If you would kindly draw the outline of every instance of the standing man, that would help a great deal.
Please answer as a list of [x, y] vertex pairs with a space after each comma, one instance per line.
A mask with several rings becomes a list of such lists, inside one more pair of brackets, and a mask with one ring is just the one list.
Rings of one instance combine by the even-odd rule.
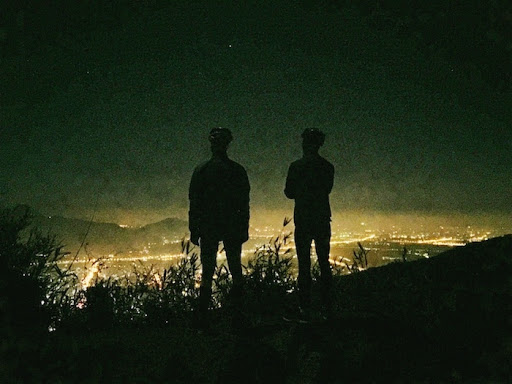
[[190, 208], [189, 213], [189, 226], [192, 243], [200, 246], [200, 258], [202, 266], [202, 275], [199, 302], [199, 316], [203, 326], [207, 325], [206, 316], [211, 298], [213, 277], [216, 266], [216, 258], [220, 240], [223, 243], [233, 283], [231, 294], [234, 306], [241, 305], [242, 285], [242, 278], [241, 255], [242, 244], [248, 240], [249, 214], [249, 197], [250, 187], [247, 173], [241, 165], [228, 158], [227, 151], [229, 145], [233, 138], [230, 130], [225, 128], [213, 128], [209, 134], [212, 156], [210, 160], [198, 166], [194, 171], [191, 181], [189, 191]]
[[332, 279], [332, 274], [329, 260], [331, 229], [330, 223], [331, 219], [331, 212], [329, 200], [329, 195], [333, 187], [334, 173], [334, 166], [318, 153], [325, 140], [325, 134], [316, 128], [308, 128], [302, 134], [302, 141], [303, 157], [290, 165], [286, 181], [285, 194], [288, 198], [295, 200], [294, 214], [296, 251], [299, 264], [298, 287], [301, 317], [305, 320], [309, 320], [311, 304], [311, 285], [312, 281], [310, 271], [311, 265], [310, 248], [314, 239], [317, 256], [321, 271], [321, 283], [322, 303], [328, 317], [331, 311], [331, 296], [330, 292]]

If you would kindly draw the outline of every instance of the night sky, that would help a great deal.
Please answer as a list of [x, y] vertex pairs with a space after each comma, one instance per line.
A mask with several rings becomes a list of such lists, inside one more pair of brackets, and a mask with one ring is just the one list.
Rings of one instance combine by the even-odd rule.
[[425, 214], [512, 214], [512, 40], [511, 35], [512, 9], [508, 1], [433, 1], [225, 1], [223, 6], [207, 1], [97, 1], [53, 1], [50, 7], [42, 1], [7, 1], [0, 19], [0, 205], [28, 204], [41, 212], [87, 218], [95, 211], [98, 220], [137, 224], [171, 216], [185, 216], [188, 205], [188, 186], [194, 166], [209, 158], [208, 131], [216, 125], [231, 129], [235, 138], [229, 150], [230, 157], [244, 165], [251, 181], [252, 212], [293, 209], [282, 192], [289, 163], [301, 156], [300, 134], [305, 127], [318, 127], [328, 135], [321, 153], [335, 165], [336, 174], [331, 203], [335, 212], [347, 211]]

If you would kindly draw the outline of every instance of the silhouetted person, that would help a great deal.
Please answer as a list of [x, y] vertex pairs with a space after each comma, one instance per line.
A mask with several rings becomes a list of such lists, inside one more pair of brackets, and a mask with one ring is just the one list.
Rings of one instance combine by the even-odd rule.
[[220, 240], [223, 243], [233, 283], [231, 294], [234, 305], [238, 306], [241, 300], [242, 282], [241, 252], [242, 244], [248, 240], [249, 212], [249, 197], [250, 187], [247, 173], [241, 165], [228, 158], [227, 151], [229, 144], [232, 140], [232, 135], [230, 130], [223, 128], [213, 128], [208, 136], [211, 146], [212, 158], [195, 169], [191, 181], [189, 191], [190, 208], [189, 213], [189, 226], [192, 243], [200, 246], [201, 251], [200, 256], [202, 267], [202, 274], [199, 303], [199, 312], [201, 325], [206, 326], [205, 319], [211, 298], [213, 277], [216, 266], [216, 258]]
[[334, 167], [331, 163], [319, 155], [318, 151], [325, 141], [325, 134], [315, 128], [305, 129], [302, 136], [303, 157], [290, 165], [286, 181], [285, 193], [288, 198], [295, 200], [294, 216], [295, 230], [295, 243], [299, 266], [298, 284], [301, 315], [306, 318], [310, 317], [311, 295], [311, 275], [310, 271], [311, 265], [310, 250], [313, 239], [321, 271], [322, 300], [325, 312], [329, 315], [331, 310], [331, 300], [330, 293], [332, 274], [329, 260], [331, 229], [331, 212], [329, 200], [329, 195], [333, 187]]

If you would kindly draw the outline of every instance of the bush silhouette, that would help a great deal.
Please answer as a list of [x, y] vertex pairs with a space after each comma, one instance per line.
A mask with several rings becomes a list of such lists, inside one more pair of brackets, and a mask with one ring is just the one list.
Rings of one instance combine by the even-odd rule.
[[62, 316], [61, 310], [69, 299], [70, 290], [76, 287], [76, 276], [68, 271], [62, 271], [57, 263], [66, 255], [62, 252], [62, 246], [58, 244], [54, 236], [44, 235], [36, 229], [28, 230], [32, 216], [28, 208], [21, 206], [13, 209], [5, 209], [0, 212], [0, 271], [2, 275], [0, 279], [0, 301], [2, 305], [2, 325], [7, 326], [12, 326], [16, 328], [48, 328]]

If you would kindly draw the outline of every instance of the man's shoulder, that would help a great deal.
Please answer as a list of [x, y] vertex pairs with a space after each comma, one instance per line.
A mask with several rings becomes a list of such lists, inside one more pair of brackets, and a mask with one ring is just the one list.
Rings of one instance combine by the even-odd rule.
[[231, 159], [228, 159], [228, 162], [230, 166], [231, 167], [237, 171], [242, 173], [246, 173], [246, 171], [244, 167], [239, 163]]
[[304, 158], [300, 158], [296, 160], [291, 162], [290, 167], [291, 168], [299, 167], [305, 164], [305, 162]]
[[198, 173], [202, 172], [205, 168], [207, 168], [211, 160], [208, 160], [204, 161], [195, 167], [194, 172], [194, 173]]
[[334, 165], [329, 161], [323, 157], [321, 156], [320, 155], [321, 160], [324, 164], [325, 166], [329, 168], [334, 169]]
[[308, 159], [303, 157], [292, 162], [290, 166], [291, 167], [298, 167], [309, 166], [313, 164], [317, 166], [322, 166], [322, 167], [334, 169], [334, 168], [333, 164], [328, 161], [328, 160], [321, 156], [319, 156], [313, 159]]
[[194, 169], [194, 173], [208, 172], [208, 170], [215, 171], [221, 168], [227, 168], [235, 170], [239, 172], [246, 173], [245, 168], [240, 164], [228, 158], [224, 160], [210, 159], [201, 163]]

